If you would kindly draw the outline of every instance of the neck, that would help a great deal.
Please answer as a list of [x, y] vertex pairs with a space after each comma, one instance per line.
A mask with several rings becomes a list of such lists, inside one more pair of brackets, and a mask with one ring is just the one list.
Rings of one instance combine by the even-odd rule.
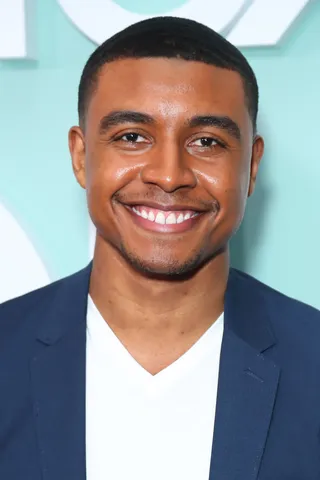
[[204, 330], [217, 319], [223, 310], [225, 293], [229, 270], [229, 256], [227, 250], [221, 252], [210, 262], [189, 278], [181, 280], [152, 279], [136, 271], [122, 258], [120, 254], [104, 242], [98, 240], [96, 246], [90, 285], [90, 294], [92, 298], [105, 320], [114, 327], [123, 330], [155, 330], [159, 333], [163, 330], [190, 332], [194, 330]]

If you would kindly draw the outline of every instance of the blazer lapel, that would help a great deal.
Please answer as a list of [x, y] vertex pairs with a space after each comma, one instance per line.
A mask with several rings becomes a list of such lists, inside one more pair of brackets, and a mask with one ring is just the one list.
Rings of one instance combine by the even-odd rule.
[[230, 275], [225, 304], [225, 329], [221, 353], [220, 369], [214, 435], [210, 472], [210, 480], [256, 480], [267, 436], [275, 401], [279, 377], [279, 368], [262, 354], [276, 343], [271, 329], [266, 306], [259, 290], [249, 291], [247, 283], [237, 272], [232, 271]]
[[37, 352], [31, 362], [31, 377], [34, 393], [34, 411], [36, 419], [36, 430], [42, 466], [43, 480], [68, 480], [72, 479], [85, 480], [86, 476], [85, 455], [85, 382], [86, 348], [86, 319], [87, 299], [91, 266], [84, 270], [60, 283], [51, 305], [46, 305], [42, 315], [42, 326], [37, 339]]

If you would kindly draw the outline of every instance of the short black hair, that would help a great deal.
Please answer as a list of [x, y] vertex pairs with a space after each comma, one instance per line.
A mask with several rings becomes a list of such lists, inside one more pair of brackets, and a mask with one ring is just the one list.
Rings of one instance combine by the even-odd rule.
[[242, 53], [233, 45], [222, 36], [205, 25], [189, 19], [165, 16], [167, 17], [156, 17], [138, 22], [121, 31], [108, 39], [97, 48], [89, 58], [83, 70], [78, 91], [78, 111], [80, 124], [84, 124], [86, 111], [90, 98], [96, 87], [100, 69], [107, 63], [120, 59], [133, 58], [153, 58], [158, 57], [182, 59], [188, 61], [197, 61], [237, 72], [242, 76], [247, 106], [252, 121], [254, 132], [256, 128], [259, 95], [256, 77], [250, 65]]

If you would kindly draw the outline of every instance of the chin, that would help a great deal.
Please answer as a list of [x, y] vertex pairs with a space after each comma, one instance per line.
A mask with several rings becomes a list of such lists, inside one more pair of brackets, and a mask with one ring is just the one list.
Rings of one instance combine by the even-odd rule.
[[121, 251], [123, 257], [135, 270], [150, 278], [158, 278], [174, 280], [181, 280], [192, 276], [206, 263], [203, 259], [202, 251], [192, 257], [184, 259], [170, 258], [163, 258], [159, 259], [155, 258], [148, 258], [137, 256], [137, 255], [127, 251], [122, 248]]

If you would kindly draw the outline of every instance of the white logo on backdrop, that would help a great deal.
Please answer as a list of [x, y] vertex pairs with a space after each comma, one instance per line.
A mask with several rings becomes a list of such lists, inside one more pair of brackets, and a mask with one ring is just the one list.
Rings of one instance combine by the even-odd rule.
[[[225, 34], [228, 39], [238, 47], [276, 45], [310, 0], [223, 0], [189, 0], [183, 5], [166, 13], [175, 16], [189, 18], [205, 24], [217, 31]], [[79, 29], [83, 33], [96, 43], [100, 44], [110, 36], [131, 24], [150, 16], [145, 16], [127, 11], [110, 0], [82, 0], [58, 0], [62, 8]]]
[[36, 57], [35, 48], [36, 27], [35, 22], [35, 13], [36, 0], [0, 0], [0, 59], [32, 58]]
[[[189, 0], [183, 5], [166, 13], [172, 15], [193, 19], [205, 24], [223, 34], [238, 47], [270, 46], [278, 43], [302, 11], [311, 0], [223, 0]], [[64, 11], [81, 32], [97, 44], [101, 43], [107, 38], [129, 25], [147, 17], [148, 16], [130, 12], [110, 0], [57, 0]], [[34, 44], [35, 30], [35, 12], [36, 0], [0, 0], [0, 58], [34, 58], [36, 54]]]
[[49, 283], [50, 279], [45, 267], [30, 240], [19, 224], [0, 202], [0, 223], [1, 227], [0, 244], [0, 269], [2, 276], [0, 295], [0, 303], [4, 301], [20, 295]]

